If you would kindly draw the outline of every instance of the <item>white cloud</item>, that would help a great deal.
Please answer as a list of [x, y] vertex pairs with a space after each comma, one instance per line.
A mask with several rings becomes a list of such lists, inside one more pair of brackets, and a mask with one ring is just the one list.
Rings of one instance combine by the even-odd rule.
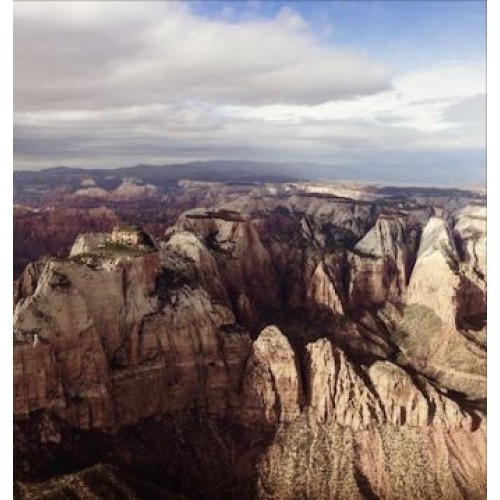
[[147, 161], [162, 163], [176, 159], [242, 158], [353, 163], [399, 159], [404, 165], [411, 154], [485, 148], [484, 117], [485, 65], [464, 61], [450, 62], [401, 74], [391, 73], [384, 65], [348, 50], [325, 45], [316, 40], [314, 30], [293, 8], [283, 7], [273, 19], [258, 17], [259, 2], [252, 17], [242, 18], [227, 11], [223, 20], [196, 17], [186, 5], [169, 2], [15, 2], [15, 14], [15, 118], [15, 156], [18, 167], [37, 165], [116, 165]]
[[284, 25], [284, 26], [293, 30], [301, 30], [306, 29], [307, 25], [305, 21], [297, 11], [288, 6], [283, 6], [278, 12], [276, 17], [277, 21]]
[[[464, 62], [454, 62], [417, 70], [413, 72], [396, 77], [393, 82], [393, 88], [373, 95], [361, 96], [354, 99], [334, 101], [312, 106], [301, 105], [239, 106], [227, 106], [224, 111], [231, 116], [247, 117], [251, 119], [300, 124], [312, 121], [342, 122], [355, 120], [361, 123], [388, 125], [394, 129], [406, 127], [422, 133], [442, 131], [468, 124], [469, 118], [466, 113], [462, 112], [459, 120], [450, 120], [447, 111], [450, 107], [456, 105], [465, 99], [485, 95], [485, 70], [482, 64], [468, 64]], [[475, 122], [484, 122], [480, 115], [485, 107], [473, 110]], [[478, 137], [482, 146], [483, 137]]]
[[188, 99], [249, 104], [256, 103], [315, 103], [378, 91], [388, 87], [390, 73], [385, 66], [355, 53], [324, 46], [316, 41], [300, 16], [290, 8], [282, 8], [274, 19], [257, 19], [232, 23], [227, 21], [203, 19], [192, 14], [185, 5], [176, 3], [94, 2], [41, 3], [26, 2], [15, 4], [15, 109], [46, 109], [71, 106], [77, 108], [162, 103], [179, 99]]

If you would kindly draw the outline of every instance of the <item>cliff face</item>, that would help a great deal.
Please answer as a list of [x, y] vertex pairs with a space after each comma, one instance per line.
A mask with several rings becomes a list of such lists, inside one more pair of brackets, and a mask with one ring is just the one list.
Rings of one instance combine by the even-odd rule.
[[295, 354], [286, 337], [275, 326], [269, 326], [262, 331], [254, 342], [243, 375], [241, 418], [245, 423], [262, 422], [273, 424], [292, 421], [299, 416], [302, 397], [299, 374]]
[[48, 262], [33, 294], [19, 303], [15, 313], [16, 370], [15, 379], [15, 413], [24, 417], [38, 409], [47, 409], [77, 427], [84, 429], [113, 429], [138, 422], [142, 419], [167, 412], [199, 407], [211, 412], [224, 412], [229, 402], [231, 372], [243, 362], [249, 341], [247, 336], [240, 333], [224, 336], [220, 332], [221, 325], [234, 324], [234, 317], [231, 311], [223, 306], [212, 303], [206, 292], [200, 288], [171, 287], [163, 297], [154, 296], [155, 280], [162, 279], [159, 254], [153, 253], [127, 261], [105, 262], [100, 269], [92, 269], [77, 262]]
[[83, 232], [92, 232], [109, 231], [118, 222], [118, 218], [114, 211], [104, 207], [86, 209], [67, 208], [36, 211], [20, 207], [14, 207], [14, 276], [19, 275], [27, 264], [44, 256], [63, 254], [67, 252], [79, 234]]
[[168, 232], [158, 251], [81, 259], [81, 253], [91, 253], [102, 236], [80, 237], [70, 259], [53, 259], [28, 267], [18, 283], [14, 321], [14, 414], [16, 420], [17, 474], [23, 481], [47, 475], [37, 462], [55, 463], [57, 456], [75, 460], [75, 435], [100, 443], [101, 456], [95, 450], [79, 457], [78, 466], [108, 460], [142, 474], [148, 468], [152, 480], [175, 477], [182, 492], [209, 498], [218, 495], [269, 498], [402, 498], [479, 498], [485, 491], [485, 439], [486, 287], [484, 210], [473, 206], [441, 217], [431, 216], [429, 208], [377, 210], [352, 201], [324, 203], [290, 197], [283, 205], [275, 201], [264, 207], [253, 199], [232, 201], [223, 211], [188, 210]]

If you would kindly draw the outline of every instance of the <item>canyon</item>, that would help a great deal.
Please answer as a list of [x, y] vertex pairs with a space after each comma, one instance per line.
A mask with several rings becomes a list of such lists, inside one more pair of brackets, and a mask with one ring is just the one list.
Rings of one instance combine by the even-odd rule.
[[[348, 183], [183, 181], [173, 186], [155, 185], [154, 180], [126, 180], [115, 186], [98, 185], [94, 180], [81, 179], [59, 199], [52, 190], [30, 202], [25, 191], [15, 199], [14, 366], [14, 494], [18, 498], [216, 498], [308, 499], [405, 498], [480, 499], [486, 496], [486, 206], [483, 194], [467, 191], [354, 185]], [[139, 222], [156, 242], [151, 248], [105, 245], [115, 225]]]

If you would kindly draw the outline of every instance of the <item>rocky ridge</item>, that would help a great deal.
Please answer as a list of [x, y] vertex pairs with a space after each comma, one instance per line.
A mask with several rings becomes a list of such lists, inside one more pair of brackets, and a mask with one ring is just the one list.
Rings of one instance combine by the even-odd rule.
[[[158, 252], [96, 260], [92, 266], [78, 259], [78, 252], [92, 253], [102, 236], [82, 236], [71, 259], [52, 259], [28, 267], [18, 282], [14, 318], [14, 407], [19, 439], [32, 432], [40, 444], [35, 452], [29, 445], [18, 446], [18, 477], [25, 481], [35, 476], [33, 462], [66, 447], [68, 428], [98, 436], [119, 436], [142, 425], [167, 429], [181, 418], [179, 429], [192, 425], [193, 411], [204, 429], [211, 428], [204, 450], [209, 458], [197, 457], [198, 484], [167, 459], [163, 471], [178, 478], [184, 490], [196, 496], [203, 490], [203, 473], [216, 475], [221, 459], [233, 471], [219, 482], [217, 495], [269, 498], [360, 498], [365, 497], [480, 498], [485, 489], [485, 438], [486, 288], [484, 208], [476, 206], [440, 213], [427, 206], [377, 208], [368, 202], [339, 200], [318, 203], [315, 197], [297, 200], [292, 195], [283, 201], [252, 198], [228, 202], [222, 210], [187, 210], [167, 232]], [[195, 438], [187, 432], [173, 435], [163, 444], [179, 463], [184, 463]], [[247, 442], [247, 453], [238, 459], [235, 449]], [[246, 478], [253, 486], [239, 491], [237, 483]], [[153, 460], [158, 452], [150, 451], [146, 460]], [[113, 453], [105, 459], [121, 462]], [[270, 436], [264, 443], [255, 437]]]

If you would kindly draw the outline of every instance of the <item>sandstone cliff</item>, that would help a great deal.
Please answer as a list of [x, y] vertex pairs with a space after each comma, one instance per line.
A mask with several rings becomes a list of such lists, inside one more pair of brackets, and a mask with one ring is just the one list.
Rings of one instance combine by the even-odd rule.
[[[105, 460], [143, 475], [148, 468], [152, 481], [174, 477], [180, 490], [193, 497], [306, 498], [481, 498], [485, 491], [485, 449], [486, 285], [484, 211], [472, 206], [437, 217], [429, 207], [372, 207], [365, 202], [289, 198], [285, 200], [233, 199], [219, 210], [188, 210], [167, 232], [157, 251], [105, 254], [94, 252], [103, 236], [79, 236], [70, 259], [50, 259], [27, 267], [18, 283], [14, 316], [14, 408], [16, 424], [17, 474], [23, 482], [43, 478], [62, 457], [76, 468]], [[99, 444], [77, 456], [76, 439]]]

